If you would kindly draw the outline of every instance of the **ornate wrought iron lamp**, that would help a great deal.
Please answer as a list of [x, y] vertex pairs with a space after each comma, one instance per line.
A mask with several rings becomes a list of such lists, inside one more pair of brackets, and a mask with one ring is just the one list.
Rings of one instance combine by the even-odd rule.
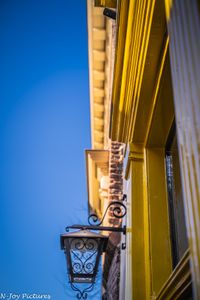
[[[93, 214], [89, 216], [88, 221], [89, 225], [74, 225], [66, 227], [67, 233], [60, 235], [61, 248], [65, 253], [67, 262], [67, 266], [69, 278], [69, 281], [73, 290], [77, 292], [77, 299], [87, 299], [87, 293], [93, 289], [97, 273], [100, 260], [102, 253], [106, 251], [108, 241], [108, 237], [98, 233], [94, 233], [93, 231], [102, 231], [121, 232], [126, 234], [126, 227], [112, 227], [100, 226], [104, 219], [109, 208], [113, 207], [112, 213], [115, 218], [122, 219], [126, 214], [126, 206], [120, 201], [112, 201], [108, 206], [103, 217], [101, 221], [99, 221], [97, 215]], [[77, 284], [82, 284], [80, 283], [85, 283], [89, 286], [81, 290], [78, 288]], [[78, 229], [78, 231], [69, 232], [70, 228], [74, 230]]]
[[[76, 232], [68, 233], [61, 235], [61, 249], [64, 249], [67, 261], [68, 272], [69, 276], [69, 281], [73, 290], [77, 291], [77, 299], [82, 299], [80, 298], [86, 299], [87, 292], [92, 290], [95, 280], [98, 268], [100, 257], [102, 253], [106, 250], [107, 243], [108, 241], [108, 237], [97, 233], [94, 233], [88, 230], [83, 229]], [[85, 283], [90, 284], [89, 287], [82, 291], [78, 289], [76, 285], [74, 285], [78, 283]]]

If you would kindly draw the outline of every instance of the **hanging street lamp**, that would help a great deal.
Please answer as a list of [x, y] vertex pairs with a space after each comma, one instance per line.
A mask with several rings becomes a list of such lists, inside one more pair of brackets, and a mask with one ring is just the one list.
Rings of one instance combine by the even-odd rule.
[[[92, 231], [103, 231], [120, 232], [126, 234], [126, 227], [112, 227], [100, 226], [102, 223], [109, 208], [113, 205], [112, 213], [115, 218], [122, 219], [126, 214], [126, 208], [125, 204], [120, 201], [112, 201], [108, 206], [103, 217], [101, 221], [99, 221], [97, 215], [93, 214], [89, 216], [88, 221], [89, 225], [74, 225], [66, 227], [66, 231], [69, 233], [61, 234], [60, 238], [61, 248], [64, 252], [66, 257], [69, 280], [72, 289], [77, 292], [77, 299], [87, 299], [87, 294], [92, 291], [95, 281], [98, 270], [101, 255], [105, 252], [108, 242], [109, 237]], [[83, 283], [88, 285], [85, 289], [85, 284], [82, 290], [79, 284], [83, 284]], [[121, 248], [125, 250], [125, 245]], [[73, 232], [69, 232], [72, 228]], [[126, 199], [124, 195], [123, 200]]]
[[105, 252], [108, 241], [108, 237], [103, 235], [86, 230], [81, 230], [72, 233], [68, 233], [61, 235], [61, 249], [64, 249], [67, 261], [68, 270], [69, 276], [69, 281], [76, 283], [91, 283], [95, 281], [95, 279], [101, 254]]

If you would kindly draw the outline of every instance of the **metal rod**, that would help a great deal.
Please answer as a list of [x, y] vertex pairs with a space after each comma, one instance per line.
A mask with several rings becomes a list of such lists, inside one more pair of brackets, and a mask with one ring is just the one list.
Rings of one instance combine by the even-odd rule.
[[115, 232], [123, 232], [121, 233], [126, 234], [126, 226], [120, 227], [112, 227], [100, 226], [84, 225], [71, 225], [73, 226], [68, 226], [66, 227], [66, 231], [69, 231], [69, 229], [74, 229], [91, 230], [106, 231]]

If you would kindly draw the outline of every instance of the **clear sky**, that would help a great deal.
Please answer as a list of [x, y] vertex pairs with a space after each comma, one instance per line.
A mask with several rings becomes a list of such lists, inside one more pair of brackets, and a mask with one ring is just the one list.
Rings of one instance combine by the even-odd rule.
[[[85, 168], [84, 149], [90, 148], [89, 102], [86, 9], [86, 0], [0, 0], [0, 7], [0, 246], [0, 293], [27, 293], [50, 294], [52, 300], [76, 299], [67, 285], [66, 267], [64, 253], [60, 250], [59, 236], [64, 230], [65, 226], [78, 223], [86, 223], [87, 211], [87, 202]], [[96, 293], [87, 299], [99, 299]]]

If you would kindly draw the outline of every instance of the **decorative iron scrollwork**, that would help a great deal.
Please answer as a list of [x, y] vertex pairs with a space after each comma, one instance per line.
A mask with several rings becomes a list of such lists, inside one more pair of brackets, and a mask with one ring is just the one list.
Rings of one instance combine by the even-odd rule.
[[94, 287], [94, 283], [93, 283], [88, 287], [82, 290], [81, 290], [74, 284], [70, 282], [71, 288], [75, 291], [77, 292], [77, 299], [85, 299], [83, 300], [87, 299], [87, 297], [88, 295], [86, 294], [92, 291]]
[[91, 226], [93, 225], [100, 226], [103, 222], [108, 211], [111, 207], [113, 207], [112, 212], [114, 217], [118, 219], [122, 219], [126, 214], [127, 213], [127, 209], [124, 203], [120, 201], [111, 201], [107, 208], [106, 209], [105, 213], [104, 213], [103, 217], [99, 222], [98, 216], [95, 214], [91, 214], [88, 218], [88, 222]]

